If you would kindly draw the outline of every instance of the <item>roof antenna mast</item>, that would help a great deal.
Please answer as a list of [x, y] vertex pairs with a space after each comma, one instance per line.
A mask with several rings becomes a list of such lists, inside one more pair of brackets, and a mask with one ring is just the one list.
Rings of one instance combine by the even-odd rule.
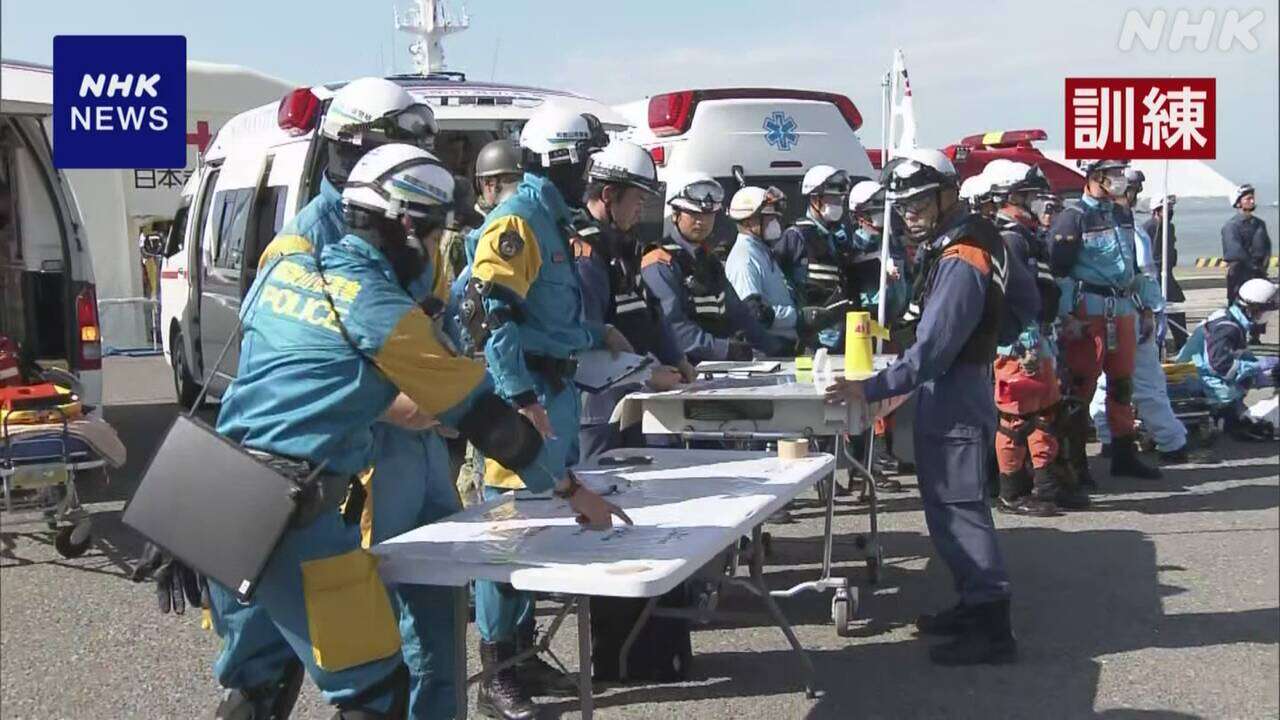
[[460, 17], [454, 17], [449, 11], [445, 0], [415, 0], [415, 5], [402, 16], [396, 8], [395, 17], [395, 28], [418, 38], [409, 47], [417, 72], [424, 76], [447, 71], [442, 41], [444, 37], [469, 29], [470, 19], [463, 5]]

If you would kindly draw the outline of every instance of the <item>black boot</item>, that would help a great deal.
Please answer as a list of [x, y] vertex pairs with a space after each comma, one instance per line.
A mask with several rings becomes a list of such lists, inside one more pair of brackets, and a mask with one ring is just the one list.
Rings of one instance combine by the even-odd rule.
[[918, 634], [936, 636], [957, 636], [967, 631], [974, 624], [975, 619], [970, 608], [962, 603], [958, 603], [954, 606], [936, 613], [921, 614], [915, 622]]
[[1087, 437], [1089, 420], [1087, 414], [1078, 408], [1073, 408], [1070, 415], [1065, 423], [1065, 432], [1060, 436], [1064, 446], [1067, 463], [1076, 480], [1076, 484], [1087, 491], [1097, 489], [1097, 484], [1090, 471], [1087, 454]]
[[1010, 603], [1007, 599], [970, 606], [973, 622], [964, 632], [950, 641], [930, 648], [930, 659], [936, 664], [946, 666], [964, 666], [980, 664], [1005, 664], [1015, 662], [1017, 655], [1017, 644], [1011, 628]]
[[[516, 664], [518, 680], [530, 696], [576, 696], [578, 692], [577, 682], [535, 654]], [[536, 623], [528, 622], [518, 627], [516, 635], [515, 651], [518, 655], [536, 644]]]
[[[482, 715], [500, 720], [532, 720], [536, 715], [537, 709], [517, 680], [517, 674], [514, 665], [491, 671], [487, 680], [481, 680], [477, 694], [477, 709]], [[515, 656], [514, 643], [488, 643], [480, 641], [480, 655], [483, 669], [488, 672], [493, 668]]]
[[1056, 486], [1055, 503], [1060, 509], [1073, 510], [1080, 510], [1087, 509], [1091, 503], [1088, 493], [1081, 487], [1070, 466], [1060, 457], [1051, 464], [1048, 469], [1057, 479]]
[[1033, 494], [1031, 475], [1023, 468], [1014, 473], [1007, 474], [1001, 473], [999, 477], [999, 496], [997, 502], [997, 509], [1005, 513], [1041, 517], [1049, 517], [1057, 514], [1057, 510], [1051, 501], [1042, 500]]
[[1166, 465], [1176, 465], [1189, 463], [1191, 461], [1190, 454], [1185, 443], [1183, 446], [1175, 450], [1167, 451], [1160, 451], [1159, 456], [1161, 464]]
[[1139, 456], [1135, 436], [1113, 437], [1113, 454], [1111, 460], [1111, 475], [1132, 477], [1140, 479], [1153, 480], [1162, 478], [1163, 476], [1160, 470], [1144, 463]]

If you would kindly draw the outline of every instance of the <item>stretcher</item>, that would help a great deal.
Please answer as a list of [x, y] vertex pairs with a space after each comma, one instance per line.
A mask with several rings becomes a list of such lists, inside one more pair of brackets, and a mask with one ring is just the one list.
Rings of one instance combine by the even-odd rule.
[[41, 509], [49, 529], [56, 532], [53, 546], [63, 557], [72, 558], [82, 555], [91, 545], [92, 539], [90, 515], [81, 504], [76, 486], [77, 476], [88, 471], [108, 467], [118, 467], [125, 462], [125, 448], [112, 428], [103, 420], [93, 417], [72, 417], [60, 408], [42, 412], [37, 423], [19, 422], [20, 417], [13, 412], [0, 420], [0, 481], [3, 485], [4, 510], [8, 512], [27, 509]]
[[[636, 524], [594, 532], [577, 526], [568, 503], [550, 496], [504, 495], [376, 545], [371, 550], [380, 557], [379, 571], [386, 582], [455, 587], [459, 609], [455, 636], [460, 657], [465, 657], [465, 586], [474, 579], [509, 583], [519, 590], [569, 596], [539, 644], [509, 661], [513, 663], [545, 648], [574, 608], [578, 617], [579, 699], [584, 719], [593, 715], [591, 597], [649, 598], [620, 653], [620, 669], [624, 676], [629, 647], [649, 618], [687, 612], [711, 619], [729, 617], [728, 613], [704, 608], [687, 610], [658, 607], [658, 598], [692, 577], [748, 535], [759, 548], [762, 524], [774, 513], [832, 473], [836, 458], [825, 453], [787, 461], [762, 452], [647, 448], [610, 451], [574, 471], [583, 482], [596, 490], [610, 489], [609, 499], [624, 509]], [[811, 698], [817, 693], [813, 664], [763, 580], [763, 555], [754, 551], [747, 577], [732, 576], [726, 581], [745, 590], [762, 603], [771, 620], [782, 632], [805, 673], [805, 690]], [[461, 696], [469, 683], [485, 679], [483, 673], [456, 683]], [[641, 453], [648, 459], [643, 464], [615, 464]], [[458, 672], [465, 673], [466, 663], [458, 662]], [[460, 697], [459, 708], [467, 708], [465, 697]]]
[[[758, 443], [803, 437], [815, 451], [823, 440], [834, 452], [836, 463], [830, 476], [817, 485], [825, 508], [821, 573], [817, 579], [772, 592], [775, 597], [790, 597], [806, 592], [832, 592], [831, 618], [838, 636], [852, 635], [851, 621], [858, 608], [858, 594], [847, 578], [833, 575], [831, 558], [834, 544], [833, 527], [836, 486], [835, 468], [863, 477], [868, 510], [868, 534], [857, 538], [871, 584], [877, 583], [884, 559], [878, 528], [878, 499], [871, 470], [874, 453], [873, 431], [875, 420], [885, 417], [902, 405], [910, 396], [902, 396], [870, 404], [827, 405], [822, 394], [830, 378], [815, 381], [812, 371], [797, 370], [795, 361], [779, 361], [777, 372], [765, 374], [743, 373], [719, 364], [716, 370], [725, 374], [665, 392], [631, 394], [620, 405], [620, 420], [624, 425], [639, 415], [644, 434], [676, 435], [689, 444], [702, 441]], [[866, 433], [866, 458], [855, 458], [849, 447], [849, 438]], [[892, 358], [877, 357], [873, 367], [886, 367]], [[843, 366], [837, 357], [833, 366]]]

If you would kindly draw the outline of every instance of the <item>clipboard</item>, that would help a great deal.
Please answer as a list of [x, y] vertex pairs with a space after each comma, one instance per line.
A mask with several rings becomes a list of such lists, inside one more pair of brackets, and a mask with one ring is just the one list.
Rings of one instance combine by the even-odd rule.
[[590, 350], [577, 355], [578, 365], [574, 377], [575, 384], [585, 392], [597, 393], [610, 387], [654, 363], [654, 358], [630, 353], [619, 353], [616, 357], [608, 350]]

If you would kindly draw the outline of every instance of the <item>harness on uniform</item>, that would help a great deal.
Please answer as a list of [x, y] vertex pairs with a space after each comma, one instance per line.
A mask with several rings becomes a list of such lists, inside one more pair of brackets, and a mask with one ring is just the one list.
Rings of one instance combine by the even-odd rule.
[[611, 297], [610, 318], [620, 320], [630, 316], [644, 315], [651, 320], [656, 320], [657, 314], [646, 289], [641, 282], [635, 258], [617, 251], [620, 244], [595, 222], [584, 218], [573, 225], [575, 240], [590, 246], [592, 253], [599, 253], [606, 261], [608, 267], [609, 287]]
[[895, 328], [895, 341], [902, 340], [904, 347], [914, 344], [916, 330], [934, 286], [940, 261], [947, 249], [956, 246], [970, 246], [982, 251], [990, 258], [992, 267], [991, 280], [987, 285], [982, 316], [977, 326], [957, 355], [955, 362], [989, 364], [994, 361], [998, 344], [1001, 319], [1005, 311], [1004, 294], [1008, 271], [1008, 260], [1003, 240], [994, 226], [988, 221], [975, 214], [967, 214], [935, 241], [921, 248], [923, 254], [918, 260], [918, 270], [913, 286], [912, 296], [906, 312]]
[[672, 238], [668, 238], [660, 244], [652, 244], [646, 247], [645, 254], [658, 249], [665, 250], [671, 257], [685, 292], [684, 303], [686, 312], [701, 328], [716, 337], [727, 337], [732, 333], [727, 312], [727, 283], [722, 265], [711, 250], [699, 246], [692, 254]]
[[[1029, 435], [1037, 429], [1050, 434], [1056, 434], [1057, 430], [1055, 424], [1062, 409], [1062, 403], [1059, 401], [1037, 411], [1021, 414], [1009, 413], [1002, 411], [997, 411], [1001, 421], [997, 426], [997, 431], [1012, 439], [1015, 443], [1020, 445], [1024, 443]], [[1023, 423], [1019, 430], [1014, 430], [1011, 425], [1019, 422]]]
[[806, 217], [797, 221], [794, 226], [800, 233], [805, 246], [806, 262], [806, 271], [804, 292], [807, 304], [824, 305], [849, 296], [848, 280], [844, 269], [850, 262], [849, 256], [831, 239], [831, 233], [820, 227], [816, 221]]

